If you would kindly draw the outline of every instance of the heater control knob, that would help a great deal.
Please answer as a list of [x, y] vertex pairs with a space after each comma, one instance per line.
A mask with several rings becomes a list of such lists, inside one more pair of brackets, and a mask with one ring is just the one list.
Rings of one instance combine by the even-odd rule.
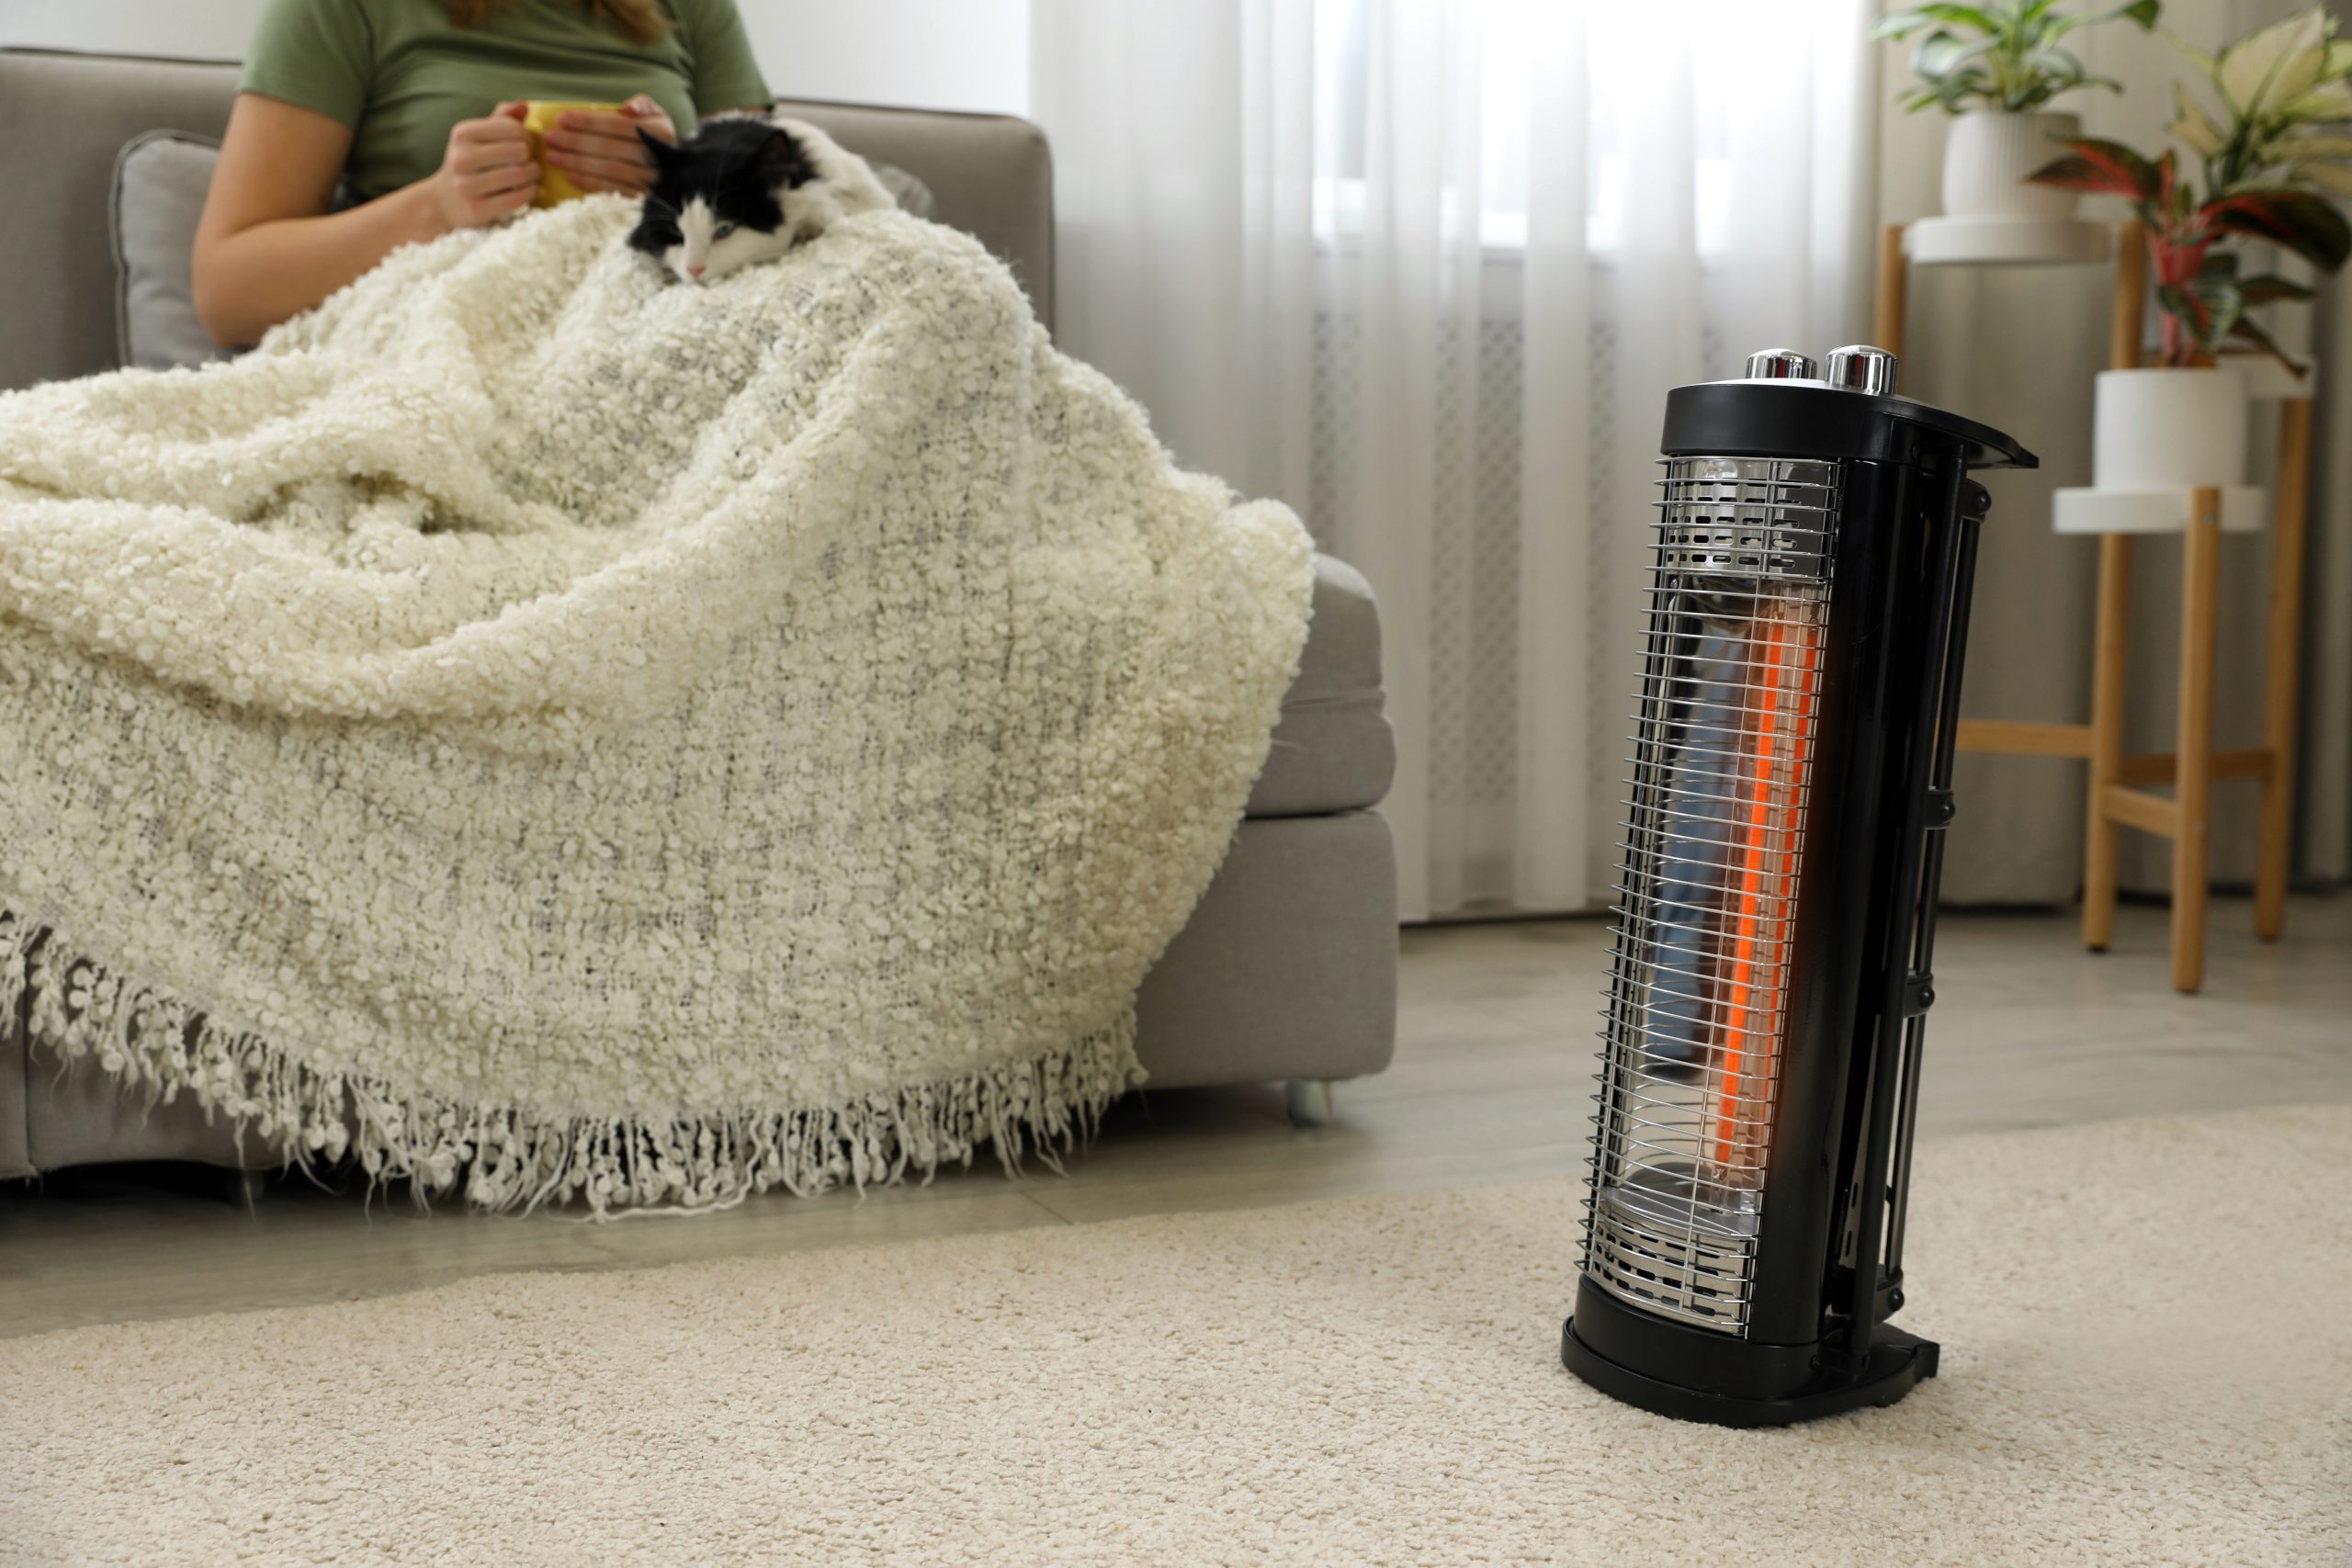
[[1817, 377], [1816, 362], [1807, 355], [1790, 349], [1768, 349], [1751, 355], [1747, 360], [1747, 376], [1751, 379], [1781, 378], [1811, 379]]
[[1827, 355], [1825, 378], [1831, 386], [1877, 395], [1891, 395], [1895, 388], [1898, 362], [1896, 355], [1874, 346], [1856, 344], [1834, 349]]

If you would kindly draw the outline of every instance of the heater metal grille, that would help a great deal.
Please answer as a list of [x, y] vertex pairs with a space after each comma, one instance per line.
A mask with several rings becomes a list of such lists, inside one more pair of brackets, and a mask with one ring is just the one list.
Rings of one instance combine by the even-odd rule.
[[1830, 534], [1837, 492], [1837, 468], [1828, 462], [1725, 457], [1687, 457], [1666, 460], [1661, 499], [1662, 570], [1775, 581], [1823, 579], [1827, 574]]
[[1828, 462], [1699, 456], [1668, 460], [1650, 603], [1605, 1023], [1595, 1165], [1584, 1268], [1602, 1288], [1651, 1313], [1741, 1336], [1747, 1326], [1783, 1034], [1838, 493], [1838, 466]]

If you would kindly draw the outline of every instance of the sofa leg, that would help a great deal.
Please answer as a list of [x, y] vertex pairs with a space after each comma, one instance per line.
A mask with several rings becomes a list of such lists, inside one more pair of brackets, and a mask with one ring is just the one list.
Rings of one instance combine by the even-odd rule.
[[1298, 1128], [1315, 1128], [1329, 1124], [1333, 1118], [1332, 1084], [1328, 1080], [1290, 1080], [1285, 1083], [1285, 1100], [1289, 1121]]
[[249, 1214], [254, 1213], [267, 1185], [267, 1171], [259, 1169], [224, 1169], [220, 1172], [220, 1190], [222, 1201], [241, 1208]]

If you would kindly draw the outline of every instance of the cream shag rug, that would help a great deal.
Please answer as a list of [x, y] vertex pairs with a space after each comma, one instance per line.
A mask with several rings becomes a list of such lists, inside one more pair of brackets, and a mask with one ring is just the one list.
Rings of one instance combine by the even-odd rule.
[[1611, 1404], [1558, 1366], [1558, 1317], [1569, 1300], [1576, 1183], [1566, 1179], [616, 1273], [494, 1277], [388, 1300], [62, 1333], [0, 1344], [0, 1555], [9, 1562], [941, 1562], [1727, 1564], [2325, 1564], [2352, 1559], [2352, 1106], [1928, 1142], [1919, 1152], [1911, 1325], [1944, 1341], [1943, 1374], [1899, 1406], [1778, 1432], [1738, 1433], [1673, 1423]]

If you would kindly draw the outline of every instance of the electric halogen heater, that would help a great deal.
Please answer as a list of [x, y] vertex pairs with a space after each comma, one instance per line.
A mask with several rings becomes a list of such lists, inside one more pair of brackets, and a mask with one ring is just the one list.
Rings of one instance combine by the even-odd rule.
[[1735, 1426], [1779, 1425], [1899, 1398], [1937, 1369], [1938, 1345], [1886, 1325], [1904, 1303], [1903, 1247], [1924, 1016], [1933, 998], [1930, 960], [1974, 554], [1989, 497], [1970, 468], [2037, 465], [2003, 433], [1893, 394], [1894, 356], [1853, 346], [1815, 362], [1783, 350], [1753, 355], [1745, 379], [1677, 388], [1667, 400], [1662, 511], [1651, 578], [1580, 1282], [1562, 1345], [1566, 1367], [1611, 1396], [1667, 1416]]

